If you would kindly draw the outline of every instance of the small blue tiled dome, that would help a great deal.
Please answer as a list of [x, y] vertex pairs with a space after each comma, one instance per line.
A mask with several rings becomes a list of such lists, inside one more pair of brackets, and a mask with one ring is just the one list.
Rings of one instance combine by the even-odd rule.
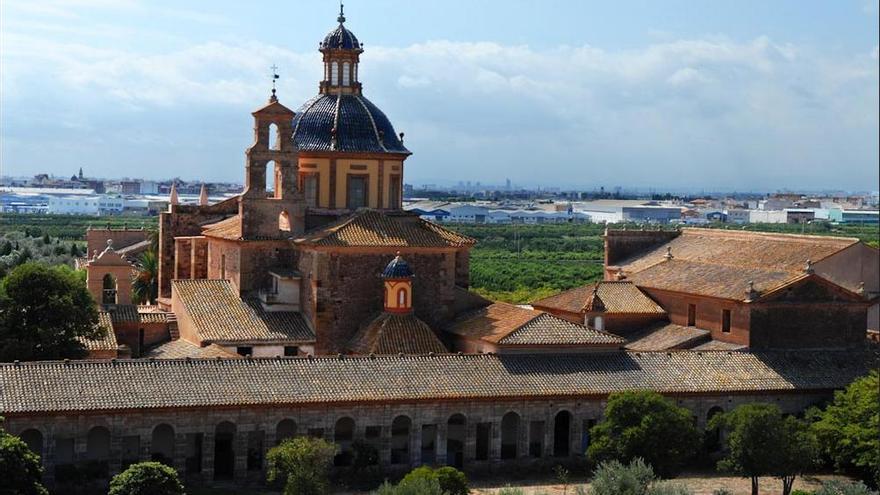
[[341, 22], [338, 27], [327, 34], [321, 44], [321, 49], [339, 49], [358, 50], [362, 48], [357, 38], [352, 32], [345, 28]]
[[399, 254], [385, 267], [382, 273], [382, 277], [387, 279], [404, 278], [413, 277], [413, 273], [407, 262], [401, 258]]

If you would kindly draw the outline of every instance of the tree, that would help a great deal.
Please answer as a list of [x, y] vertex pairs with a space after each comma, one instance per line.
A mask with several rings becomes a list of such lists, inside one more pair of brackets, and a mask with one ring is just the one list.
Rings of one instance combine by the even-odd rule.
[[326, 493], [329, 484], [328, 473], [337, 450], [336, 446], [322, 439], [305, 437], [297, 437], [287, 440], [270, 450], [267, 455], [268, 465], [268, 479], [270, 483], [278, 481], [284, 485], [283, 495], [318, 495]]
[[438, 481], [432, 478], [418, 478], [407, 482], [402, 481], [397, 485], [392, 485], [386, 481], [375, 493], [377, 495], [446, 495], [444, 491], [442, 490]]
[[180, 481], [177, 473], [174, 469], [159, 462], [151, 462], [135, 463], [112, 478], [108, 495], [185, 495], [184, 488]]
[[758, 479], [762, 476], [775, 476], [782, 479], [784, 495], [789, 494], [796, 475], [813, 465], [816, 451], [815, 440], [802, 422], [792, 417], [783, 417], [778, 407], [771, 404], [754, 403], [740, 406], [728, 413], [713, 417], [709, 426], [723, 428], [727, 431], [726, 446], [726, 457], [718, 462], [719, 469], [732, 472], [742, 476], [751, 478], [752, 494], [757, 495], [759, 491]]
[[158, 258], [156, 252], [152, 249], [146, 251], [141, 255], [136, 264], [137, 275], [132, 283], [132, 295], [135, 302], [153, 304], [158, 296]]
[[655, 478], [654, 470], [640, 458], [635, 458], [627, 466], [616, 460], [605, 461], [599, 464], [594, 473], [591, 485], [590, 495], [644, 495]]
[[61, 266], [51, 268], [41, 264], [29, 263], [17, 267], [0, 282], [0, 361], [78, 358], [86, 356], [86, 348], [77, 338], [98, 339], [104, 330], [97, 326], [97, 312], [94, 301], [80, 278], [69, 268]]
[[836, 392], [833, 402], [823, 411], [817, 413], [817, 421], [810, 426], [817, 438], [820, 450], [832, 460], [837, 468], [857, 471], [864, 480], [875, 485], [880, 484], [880, 439], [877, 434], [880, 429], [880, 372], [873, 370], [868, 375], [855, 381], [844, 390]]
[[464, 473], [452, 467], [447, 466], [436, 469], [426, 466], [421, 466], [408, 473], [400, 482], [400, 486], [409, 485], [423, 480], [436, 481], [443, 493], [447, 495], [467, 495], [469, 491], [467, 478]]
[[591, 429], [590, 434], [593, 439], [586, 454], [592, 461], [598, 462], [616, 459], [628, 463], [639, 456], [664, 475], [672, 474], [697, 452], [702, 438], [694, 425], [690, 412], [677, 406], [657, 393], [649, 391], [613, 393], [609, 398], [603, 420]]
[[39, 457], [18, 437], [9, 434], [0, 426], [0, 473], [14, 474], [11, 476], [4, 476], [2, 487], [0, 487], [0, 493], [20, 495], [48, 495], [48, 491], [41, 485], [42, 469]]

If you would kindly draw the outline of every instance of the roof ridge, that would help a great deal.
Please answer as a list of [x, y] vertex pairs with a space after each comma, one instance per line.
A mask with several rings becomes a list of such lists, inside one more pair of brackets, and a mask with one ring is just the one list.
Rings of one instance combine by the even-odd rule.
[[379, 132], [372, 114], [369, 110], [366, 105], [361, 99], [360, 95], [353, 95], [358, 102], [362, 107], [367, 114], [369, 118], [371, 123], [378, 143], [382, 150], [386, 152], [388, 151], [384, 143], [384, 140], [380, 137]]
[[780, 237], [780, 240], [789, 241], [800, 239], [802, 240], [815, 241], [829, 240], [836, 241], [854, 241], [854, 243], [861, 242], [859, 238], [855, 237], [841, 236], [829, 236], [813, 234], [786, 233], [784, 232], [767, 232], [743, 230], [735, 230], [708, 228], [692, 227], [684, 227], [680, 229], [682, 234], [694, 234], [698, 233], [702, 234], [709, 233], [709, 235], [721, 237], [725, 236], [738, 237], [763, 237], [767, 238]]

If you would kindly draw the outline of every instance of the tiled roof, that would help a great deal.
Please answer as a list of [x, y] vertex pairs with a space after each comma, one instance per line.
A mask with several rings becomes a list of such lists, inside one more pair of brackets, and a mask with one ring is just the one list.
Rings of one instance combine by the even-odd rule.
[[627, 273], [638, 271], [662, 261], [669, 247], [674, 258], [678, 260], [746, 268], [756, 268], [771, 271], [800, 271], [808, 259], [816, 262], [858, 242], [858, 239], [826, 236], [815, 236], [735, 231], [715, 229], [703, 229], [685, 228], [676, 238], [645, 253], [639, 254], [618, 264]]
[[139, 321], [138, 309], [136, 305], [130, 304], [114, 304], [112, 305], [108, 304], [103, 306], [104, 310], [109, 313], [114, 323], [137, 322]]
[[429, 326], [413, 314], [398, 314], [382, 313], [358, 331], [349, 343], [348, 348], [350, 352], [358, 354], [395, 354], [399, 353], [412, 354], [444, 353], [449, 352]]
[[734, 266], [687, 261], [675, 258], [661, 262], [627, 277], [628, 279], [640, 287], [654, 288], [738, 300], [746, 300], [749, 282], [754, 282], [754, 289], [760, 293], [777, 287], [800, 276], [803, 272], [775, 271], [758, 267]]
[[[628, 279], [640, 286], [739, 300], [747, 299], [748, 281], [753, 281], [758, 294], [773, 289], [802, 275], [808, 259], [814, 263], [857, 243], [859, 239], [851, 238], [766, 233], [686, 228], [675, 238], [644, 253], [638, 254], [618, 264]], [[667, 253], [673, 257], [668, 260]]]
[[340, 49], [357, 50], [361, 48], [357, 38], [351, 31], [346, 28], [343, 23], [345, 18], [340, 15], [340, 22], [338, 26], [327, 34], [321, 44], [321, 49]]
[[79, 337], [78, 340], [90, 351], [98, 351], [107, 350], [116, 351], [118, 347], [112, 320], [110, 314], [105, 311], [98, 311], [98, 326], [104, 330], [104, 334], [102, 338], [95, 340]]
[[302, 244], [324, 246], [349, 247], [458, 247], [475, 244], [474, 240], [422, 219], [416, 215], [405, 212], [386, 212], [369, 209], [361, 209], [338, 221], [314, 230], [295, 242]]
[[238, 240], [242, 238], [241, 218], [238, 214], [228, 218], [202, 227], [202, 234], [209, 237], [214, 237], [233, 240]]
[[747, 346], [739, 344], [729, 343], [712, 339], [707, 342], [691, 348], [694, 351], [732, 351], [745, 349]]
[[597, 292], [604, 307], [604, 312], [608, 314], [620, 313], [633, 314], [666, 314], [664, 310], [651, 299], [643, 293], [631, 281], [603, 281], [596, 284], [590, 284], [559, 293], [552, 296], [535, 301], [532, 305], [538, 309], [549, 308], [575, 313], [582, 313], [593, 292], [594, 287], [598, 286]]
[[447, 329], [450, 333], [473, 339], [478, 339], [501, 345], [552, 345], [623, 344], [625, 340], [615, 335], [575, 324], [547, 313], [528, 309], [505, 303], [497, 302], [491, 305], [464, 315], [453, 322]]
[[405, 278], [412, 277], [413, 273], [407, 262], [399, 255], [399, 254], [388, 263], [382, 273], [382, 278]]
[[533, 355], [462, 355], [246, 359], [140, 360], [0, 363], [0, 409], [6, 416], [25, 413], [220, 406], [237, 407], [266, 404], [382, 403], [387, 401], [530, 399], [600, 396], [619, 391], [647, 389], [669, 394], [686, 393], [730, 394], [739, 392], [820, 391], [842, 388], [878, 364], [869, 352], [703, 352], [681, 351], [657, 353], [612, 352], [591, 354]]
[[228, 351], [219, 345], [213, 344], [203, 347], [198, 346], [182, 339], [177, 339], [162, 344], [149, 350], [144, 357], [147, 358], [166, 359], [195, 358], [214, 358], [218, 357], [235, 358], [242, 358], [239, 355]]
[[159, 310], [157, 307], [139, 306], [137, 308], [139, 321], [142, 323], [166, 323], [169, 313]]
[[[319, 94], [304, 104], [298, 111], [293, 123], [294, 128], [293, 137], [300, 151], [340, 151], [345, 152], [410, 154], [397, 135], [391, 123], [384, 113], [364, 96], [359, 94]], [[335, 139], [333, 132], [336, 128]]]
[[138, 242], [116, 249], [116, 252], [125, 257], [130, 258], [134, 255], [141, 253], [149, 249], [152, 244], [152, 240], [147, 239], [142, 241]]
[[661, 351], [671, 349], [685, 349], [709, 340], [710, 331], [668, 323], [661, 323], [649, 327], [636, 333], [627, 336], [629, 342], [625, 349], [636, 351]]
[[255, 299], [241, 300], [229, 280], [172, 280], [172, 286], [196, 328], [200, 340], [210, 342], [256, 342], [263, 341], [314, 342], [314, 334], [300, 313], [286, 311], [270, 312], [264, 311], [259, 301]]

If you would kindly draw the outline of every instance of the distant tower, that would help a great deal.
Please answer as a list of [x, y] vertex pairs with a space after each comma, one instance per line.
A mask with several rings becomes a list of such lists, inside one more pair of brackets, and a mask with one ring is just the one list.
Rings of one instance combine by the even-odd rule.
[[78, 176], [81, 181], [84, 177], [83, 174], [83, 170], [81, 166], [79, 169]]
[[381, 274], [384, 281], [385, 294], [384, 301], [384, 309], [386, 312], [403, 314], [412, 312], [412, 283], [413, 273], [407, 262], [403, 260], [398, 252], [396, 256], [386, 267]]
[[179, 199], [176, 187], [176, 183], [173, 182], [171, 186], [169, 197], [169, 205], [178, 205], [179, 203]]
[[206, 185], [203, 183], [201, 186], [199, 201], [199, 205], [202, 206], [206, 206], [209, 204], [208, 199], [208, 195]]

